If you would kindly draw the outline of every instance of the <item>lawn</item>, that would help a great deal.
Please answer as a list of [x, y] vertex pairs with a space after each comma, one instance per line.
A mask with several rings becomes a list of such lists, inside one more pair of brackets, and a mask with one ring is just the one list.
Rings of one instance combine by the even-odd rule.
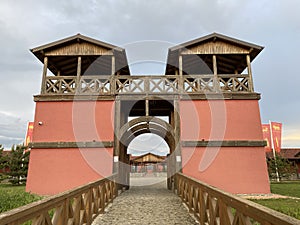
[[26, 192], [25, 191], [25, 186], [14, 186], [10, 184], [0, 184], [0, 213], [6, 211], [16, 208], [41, 199], [42, 197], [35, 195], [30, 194]]
[[[255, 202], [280, 212], [296, 218], [300, 220], [300, 200], [298, 199], [294, 199], [288, 198], [290, 199], [270, 199], [252, 200]], [[295, 181], [293, 182], [271, 183], [271, 192], [277, 194], [283, 195], [300, 198], [300, 183], [299, 181]]]
[[275, 183], [271, 183], [271, 191], [272, 193], [284, 195], [289, 196], [296, 197], [300, 198], [300, 181], [285, 181], [287, 182]]

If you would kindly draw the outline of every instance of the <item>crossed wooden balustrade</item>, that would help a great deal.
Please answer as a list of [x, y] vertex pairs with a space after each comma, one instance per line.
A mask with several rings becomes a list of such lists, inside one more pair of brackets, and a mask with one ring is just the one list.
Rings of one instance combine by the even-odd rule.
[[224, 192], [214, 187], [208, 185], [200, 181], [187, 176], [181, 173], [177, 173], [174, 177], [175, 181], [175, 192], [180, 196], [182, 200], [187, 206], [189, 210], [201, 224], [210, 224], [215, 225], [219, 224], [224, 225], [292, 225], [300, 224], [300, 220], [288, 216], [250, 201], [241, 198], [235, 195]]
[[73, 76], [48, 76], [46, 77], [42, 94], [78, 94], [82, 95], [87, 94], [105, 95], [128, 94], [180, 94], [215, 93], [238, 92], [253, 92], [253, 88], [248, 75], [238, 74], [227, 74], [225, 75], [220, 75], [216, 76], [210, 75], [188, 75], [180, 76], [176, 75], [152, 76], [106, 76], [102, 75], [96, 76], [83, 76], [79, 77]]
[[111, 176], [62, 193], [27, 205], [4, 213], [0, 214], [0, 225], [19, 225], [23, 224], [42, 225], [76, 225], [91, 224], [97, 215], [104, 212], [105, 207], [117, 196], [116, 184], [115, 180], [116, 178], [116, 174]]

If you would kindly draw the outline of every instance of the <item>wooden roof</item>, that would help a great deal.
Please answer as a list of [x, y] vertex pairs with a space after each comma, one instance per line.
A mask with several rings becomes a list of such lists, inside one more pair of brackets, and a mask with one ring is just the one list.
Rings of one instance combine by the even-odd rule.
[[[59, 70], [62, 75], [76, 75], [77, 67], [77, 56], [82, 56], [82, 69], [83, 73], [92, 63], [94, 67], [103, 69], [103, 73], [107, 73], [107, 71], [111, 71], [111, 56], [114, 55], [115, 57], [116, 72], [118, 71], [122, 74], [130, 75], [125, 49], [100, 41], [94, 39], [80, 34], [72, 36], [47, 44], [31, 49], [31, 51], [42, 63], [44, 59], [44, 56], [48, 56], [49, 60], [48, 68], [53, 74], [57, 74]], [[110, 75], [110, 73], [105, 75]]]
[[131, 156], [131, 159], [130, 160], [135, 163], [150, 163], [163, 162], [166, 158], [165, 156], [161, 156], [151, 153], [146, 153], [146, 154], [139, 156]]
[[206, 64], [208, 68], [212, 68], [212, 57], [209, 57], [213, 54], [217, 54], [218, 72], [219, 74], [226, 73], [233, 73], [234, 70], [236, 70], [240, 73], [247, 67], [245, 55], [249, 53], [251, 61], [263, 50], [263, 47], [250, 43], [233, 38], [220, 34], [216, 33], [212, 33], [212, 34], [169, 48], [167, 60], [166, 74], [174, 74], [174, 70], [179, 67], [178, 62], [179, 54], [184, 55], [185, 60], [183, 63], [184, 68], [188, 71], [193, 71], [193, 67], [197, 67], [201, 66], [199, 61], [203, 61]]

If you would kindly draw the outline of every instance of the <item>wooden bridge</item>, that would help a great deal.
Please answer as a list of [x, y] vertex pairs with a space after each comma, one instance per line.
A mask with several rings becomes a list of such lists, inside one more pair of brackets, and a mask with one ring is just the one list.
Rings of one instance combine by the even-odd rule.
[[[57, 195], [49, 197], [34, 203], [0, 214], [0, 225], [20, 225], [29, 222], [34, 225], [87, 225], [92, 224], [96, 217], [100, 214], [105, 213], [105, 208], [124, 190], [123, 187], [115, 182], [116, 175], [111, 176]], [[173, 189], [174, 193], [179, 196], [188, 209], [183, 208], [184, 213], [193, 215], [199, 224], [244, 225], [256, 224], [267, 225], [295, 225], [300, 224], [300, 221], [296, 219], [231, 194], [222, 191], [185, 175], [181, 173], [177, 173], [173, 178], [175, 182]], [[168, 219], [169, 213], [174, 214], [183, 212], [170, 212], [167, 210], [165, 215], [161, 215], [160, 224], [173, 224]], [[140, 218], [137, 224], [150, 224], [142, 219], [147, 217], [145, 215]], [[122, 213], [122, 221], [130, 220], [132, 218], [126, 218], [126, 213]], [[164, 203], [160, 210], [172, 208]], [[177, 224], [192, 224], [184, 221], [177, 221]], [[147, 195], [147, 189], [143, 193]], [[159, 194], [156, 199], [159, 201]], [[140, 202], [140, 199], [135, 200]], [[137, 211], [142, 210], [137, 208]]]

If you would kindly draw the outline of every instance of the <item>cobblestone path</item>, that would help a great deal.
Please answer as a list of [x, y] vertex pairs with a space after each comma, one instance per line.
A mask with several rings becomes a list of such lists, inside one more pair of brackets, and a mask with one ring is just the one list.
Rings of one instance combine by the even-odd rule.
[[131, 178], [131, 188], [120, 195], [116, 198], [111, 206], [107, 209], [105, 213], [97, 217], [92, 225], [104, 224], [107, 225], [145, 225], [151, 224], [168, 225], [183, 225], [198, 224], [189, 214], [187, 209], [181, 202], [180, 198], [166, 188], [166, 178], [161, 178], [147, 177], [145, 178]]

